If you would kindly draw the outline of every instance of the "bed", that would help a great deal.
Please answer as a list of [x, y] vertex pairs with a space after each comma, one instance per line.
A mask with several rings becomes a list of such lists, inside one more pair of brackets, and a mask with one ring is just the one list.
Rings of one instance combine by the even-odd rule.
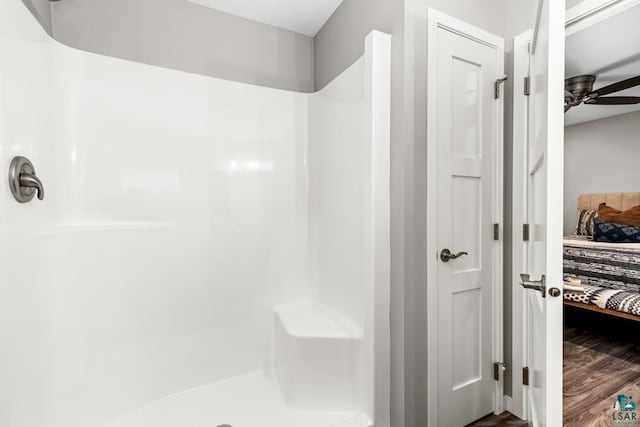
[[[583, 236], [572, 235], [564, 237], [564, 276], [567, 281], [579, 280], [585, 289], [584, 294], [570, 293], [564, 295], [564, 301], [567, 305], [629, 319], [640, 321], [640, 243], [609, 243], [595, 242]], [[640, 193], [611, 193], [607, 194], [591, 194], [579, 196], [578, 208], [589, 209], [597, 209], [601, 202], [605, 202], [611, 207], [624, 210], [640, 204]]]

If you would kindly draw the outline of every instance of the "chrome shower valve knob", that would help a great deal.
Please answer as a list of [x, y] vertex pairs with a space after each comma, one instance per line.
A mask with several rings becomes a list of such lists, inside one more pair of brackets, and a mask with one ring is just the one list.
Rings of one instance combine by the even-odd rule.
[[15, 199], [21, 203], [26, 203], [32, 200], [36, 193], [39, 200], [44, 200], [44, 188], [42, 182], [36, 175], [35, 169], [33, 165], [27, 158], [20, 156], [15, 156], [10, 164], [9, 173], [9, 183], [11, 191]]

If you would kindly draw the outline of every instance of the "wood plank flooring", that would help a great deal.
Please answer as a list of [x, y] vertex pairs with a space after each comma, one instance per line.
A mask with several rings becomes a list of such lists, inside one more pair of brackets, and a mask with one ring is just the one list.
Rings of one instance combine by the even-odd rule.
[[640, 401], [640, 325], [636, 322], [568, 307], [565, 313], [566, 320], [564, 346], [564, 427], [611, 427], [611, 420], [613, 405], [618, 394], [632, 395], [636, 402]]

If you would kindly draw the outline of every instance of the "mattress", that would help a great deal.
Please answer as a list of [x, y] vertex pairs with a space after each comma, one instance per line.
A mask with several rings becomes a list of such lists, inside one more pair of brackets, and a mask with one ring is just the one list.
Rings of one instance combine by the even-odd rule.
[[564, 238], [564, 272], [565, 280], [576, 279], [580, 280], [585, 288], [585, 294], [566, 294], [563, 298], [572, 301], [595, 305], [601, 308], [634, 314], [640, 316], [640, 244], [630, 243], [626, 244], [594, 242], [575, 236], [569, 236]]

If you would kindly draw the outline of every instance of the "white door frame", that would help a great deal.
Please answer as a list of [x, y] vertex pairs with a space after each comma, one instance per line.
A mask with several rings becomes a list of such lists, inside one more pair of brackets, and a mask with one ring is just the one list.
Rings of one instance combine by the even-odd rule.
[[632, 7], [640, 4], [640, 0], [586, 0], [572, 8], [567, 10], [566, 19], [566, 35], [571, 35], [597, 23], [607, 19]]
[[[524, 271], [527, 257], [526, 246], [522, 239], [523, 225], [527, 223], [526, 214], [527, 210], [526, 187], [526, 154], [528, 101], [524, 93], [524, 79], [528, 73], [528, 45], [533, 36], [533, 30], [528, 30], [514, 38], [514, 80], [513, 121], [513, 165], [512, 256], [512, 366], [512, 413], [522, 419], [526, 419], [528, 411], [526, 398], [527, 388], [522, 383], [522, 369], [527, 366], [526, 353], [527, 334], [526, 329], [526, 307], [524, 303], [524, 293], [520, 283], [520, 273]], [[586, 0], [566, 12], [566, 36], [570, 35], [635, 6], [640, 5], [640, 0]]]
[[529, 30], [515, 37], [513, 49], [514, 54], [513, 111], [513, 146], [512, 235], [512, 346], [512, 413], [522, 419], [526, 419], [528, 412], [526, 394], [527, 390], [523, 383], [522, 372], [527, 363], [526, 358], [527, 333], [526, 322], [526, 308], [524, 291], [520, 284], [520, 273], [524, 271], [527, 258], [527, 246], [523, 239], [523, 224], [527, 224], [527, 181], [526, 172], [527, 168], [526, 143], [528, 136], [528, 99], [525, 93], [525, 78], [528, 74], [529, 64], [529, 44], [533, 36], [533, 31]]
[[[437, 146], [436, 97], [428, 95], [437, 93], [437, 81], [432, 77], [437, 75], [437, 32], [439, 28], [444, 28], [457, 34], [488, 46], [496, 50], [498, 79], [504, 74], [504, 40], [499, 37], [429, 7], [427, 11], [428, 39], [427, 50], [427, 195], [431, 195], [437, 194], [436, 152]], [[426, 238], [427, 246], [427, 298], [428, 388], [428, 427], [438, 427], [438, 406], [437, 311], [437, 274], [439, 249], [436, 245], [437, 225], [437, 202], [431, 197], [427, 196]], [[495, 194], [493, 202], [493, 222], [500, 225], [500, 237], [493, 247], [494, 261], [493, 272], [495, 279], [493, 290], [495, 298], [493, 318], [494, 323], [493, 340], [493, 357], [495, 362], [503, 362], [503, 182], [503, 136], [504, 90], [502, 86], [500, 98], [495, 101], [496, 128], [494, 145], [495, 167]], [[500, 381], [496, 381], [494, 393], [494, 411], [497, 415], [503, 411], [503, 375], [500, 375]]]

